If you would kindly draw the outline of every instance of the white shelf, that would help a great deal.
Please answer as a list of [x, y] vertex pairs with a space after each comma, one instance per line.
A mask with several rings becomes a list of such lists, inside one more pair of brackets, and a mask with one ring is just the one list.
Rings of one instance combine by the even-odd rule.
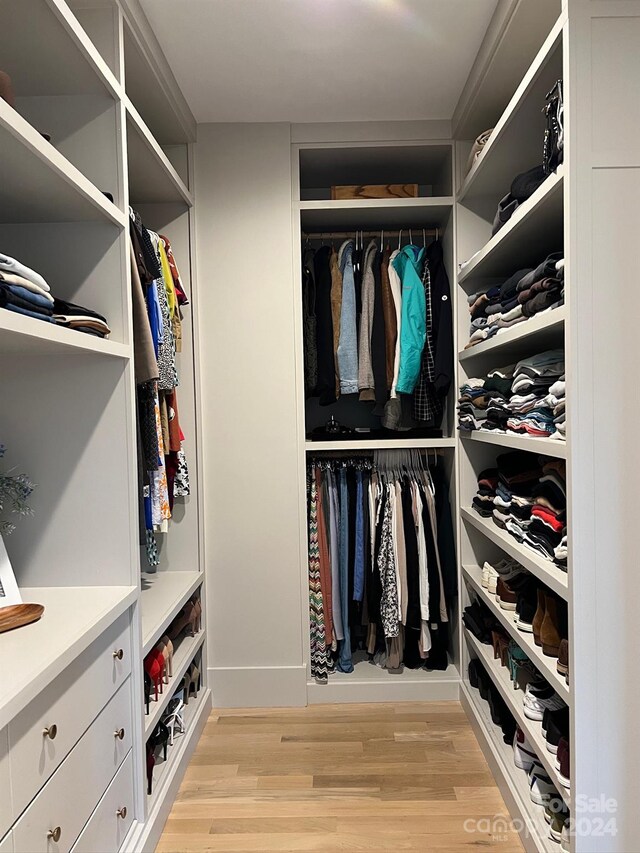
[[495, 445], [500, 447], [523, 450], [556, 458], [566, 459], [567, 453], [566, 442], [545, 437], [539, 437], [509, 433], [502, 433], [477, 430], [472, 432], [460, 431], [460, 437], [465, 441], [477, 442]]
[[504, 742], [501, 729], [492, 722], [487, 704], [479, 695], [478, 691], [463, 682], [461, 689], [461, 701], [493, 771], [503, 795], [508, 805], [514, 806], [526, 828], [526, 834], [520, 836], [525, 850], [540, 853], [560, 853], [560, 846], [549, 837], [549, 827], [544, 818], [544, 809], [531, 801], [529, 790], [527, 773], [515, 766], [513, 746]]
[[312, 704], [378, 702], [399, 701], [456, 700], [459, 695], [459, 686], [460, 676], [455, 666], [450, 664], [446, 671], [427, 671], [423, 669], [412, 670], [406, 667], [400, 672], [390, 672], [366, 660], [361, 660], [354, 663], [354, 671], [349, 674], [337, 672], [330, 674], [326, 684], [319, 684], [310, 678], [307, 683], [308, 702]]
[[183, 606], [203, 582], [203, 573], [188, 571], [159, 571], [155, 573], [142, 573], [142, 589], [140, 601], [143, 643], [143, 656], [148, 653]]
[[87, 354], [112, 358], [131, 359], [131, 350], [129, 346], [118, 342], [98, 338], [94, 336], [22, 315], [0, 308], [0, 354], [24, 354], [35, 353], [41, 355], [48, 355], [64, 354], [76, 352], [83, 355]]
[[[3, 39], [3, 69], [11, 75], [14, 88], [21, 96], [42, 95], [69, 95], [104, 94], [105, 90], [114, 97], [118, 95], [119, 83], [64, 0], [30, 0], [2, 0], [2, 15], [11, 37]], [[25, 49], [25, 45], [32, 45], [37, 52], [37, 63], [32, 52]]]
[[[411, 227], [417, 229], [446, 225], [453, 208], [453, 197], [333, 200], [304, 201], [297, 203], [301, 218], [302, 231], [312, 232], [358, 228], [406, 228]], [[419, 243], [422, 239], [422, 235], [416, 231], [415, 238]]]
[[499, 659], [494, 659], [492, 647], [479, 642], [472, 633], [464, 629], [464, 635], [467, 641], [481, 661], [494, 684], [502, 696], [513, 716], [529, 741], [552, 781], [568, 807], [571, 807], [571, 792], [561, 784], [555, 764], [555, 755], [549, 752], [546, 747], [546, 740], [542, 731], [541, 722], [530, 720], [525, 716], [522, 701], [523, 691], [515, 690], [509, 676], [508, 668], [501, 665]]
[[563, 20], [559, 19], [556, 23], [496, 125], [481, 154], [466, 177], [457, 195], [457, 200], [490, 220], [494, 217], [497, 200], [507, 193], [515, 176], [540, 163], [545, 123], [541, 112], [547, 94], [557, 79], [562, 78], [562, 32]]
[[[185, 729], [183, 734], [176, 730], [173, 746], [168, 746], [167, 761], [162, 760], [163, 752], [160, 748], [156, 752], [156, 763], [153, 773], [153, 783], [151, 795], [147, 795], [147, 801], [149, 805], [149, 812], [153, 809], [156, 802], [164, 796], [171, 782], [171, 778], [176, 774], [182, 758], [191, 746], [195, 747], [199, 733], [199, 724], [202, 714], [206, 712], [211, 701], [211, 692], [206, 687], [202, 687], [197, 697], [192, 697], [188, 705], [185, 705], [183, 714]], [[145, 770], [145, 785], [146, 783], [146, 768]]]
[[152, 690], [153, 695], [150, 702], [150, 713], [144, 717], [145, 731], [145, 741], [149, 737], [155, 727], [165, 711], [174, 694], [179, 688], [185, 672], [205, 640], [205, 631], [200, 631], [194, 637], [184, 636], [174, 652], [173, 661], [173, 674], [168, 683], [163, 685], [163, 693], [159, 695], [158, 702], [153, 697], [156, 693]]
[[459, 361], [463, 364], [472, 359], [482, 356], [496, 357], [509, 362], [534, 351], [541, 352], [554, 346], [562, 346], [564, 342], [564, 327], [566, 316], [566, 305], [540, 313], [524, 322], [500, 332], [491, 338], [459, 352]]
[[127, 216], [121, 211], [50, 143], [32, 126], [4, 101], [0, 98], [0, 149], [2, 153], [0, 160], [0, 223], [102, 221], [110, 222], [122, 228], [126, 226]]
[[464, 575], [473, 587], [477, 595], [513, 638], [532, 661], [543, 676], [566, 703], [570, 705], [570, 692], [563, 676], [558, 673], [556, 667], [556, 658], [546, 656], [535, 643], [532, 633], [526, 633], [521, 631], [516, 627], [514, 611], [505, 611], [499, 606], [494, 595], [490, 594], [482, 585], [482, 568], [476, 565], [462, 565]]
[[0, 635], [0, 660], [11, 663], [0, 668], [0, 730], [13, 718], [98, 637], [129, 607], [135, 602], [138, 596], [137, 586], [108, 587], [72, 587], [22, 588], [21, 592], [24, 603], [44, 604], [45, 611], [40, 621]]
[[125, 98], [127, 118], [127, 139], [129, 186], [130, 200], [132, 205], [147, 203], [182, 203], [189, 207], [193, 205], [192, 195], [130, 100]]
[[305, 441], [305, 448], [307, 452], [322, 451], [357, 450], [428, 448], [455, 448], [456, 438], [412, 439], [358, 439], [353, 439], [322, 441]]
[[480, 280], [505, 278], [519, 268], [529, 265], [536, 266], [542, 259], [545, 245], [550, 251], [559, 251], [563, 244], [563, 193], [564, 169], [561, 165], [556, 172], [549, 176], [533, 195], [521, 205], [507, 222], [458, 274], [458, 284], [470, 290]]
[[538, 555], [532, 550], [520, 545], [510, 534], [498, 527], [489, 519], [484, 518], [471, 509], [462, 507], [460, 511], [461, 518], [472, 526], [543, 582], [552, 590], [566, 600], [568, 593], [568, 582], [567, 573], [558, 568], [553, 562]]

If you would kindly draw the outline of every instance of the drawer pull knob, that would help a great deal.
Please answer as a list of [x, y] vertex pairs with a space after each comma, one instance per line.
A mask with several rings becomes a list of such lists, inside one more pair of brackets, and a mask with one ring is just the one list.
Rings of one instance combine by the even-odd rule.
[[60, 839], [61, 835], [61, 827], [57, 825], [53, 830], [49, 830], [47, 834], [47, 839], [52, 840], [57, 843]]
[[114, 732], [114, 737], [120, 740], [123, 740], [125, 736], [125, 730], [124, 728], [120, 728]]
[[126, 819], [127, 814], [127, 810], [126, 806], [123, 806], [123, 807], [117, 810], [116, 814], [119, 818]]
[[118, 649], [113, 652], [113, 658], [118, 660], [122, 660], [123, 658], [124, 653], [122, 648]]
[[53, 724], [43, 729], [43, 736], [48, 737], [52, 740], [56, 739], [57, 733], [57, 724]]

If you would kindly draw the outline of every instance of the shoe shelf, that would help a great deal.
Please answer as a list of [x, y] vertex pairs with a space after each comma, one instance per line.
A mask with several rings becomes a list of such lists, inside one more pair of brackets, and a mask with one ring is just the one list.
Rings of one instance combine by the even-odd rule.
[[490, 431], [477, 430], [472, 432], [460, 431], [460, 436], [463, 441], [480, 442], [506, 448], [522, 450], [562, 459], [566, 459], [566, 442], [549, 438], [515, 434], [516, 433], [501, 433]]
[[129, 185], [130, 201], [132, 205], [151, 203], [180, 203], [191, 207], [193, 203], [193, 196], [132, 103], [126, 95], [124, 100], [127, 118], [127, 150], [129, 174]]
[[[329, 200], [305, 201], [298, 202], [295, 206], [299, 210], [302, 230], [312, 232], [371, 227], [375, 229], [383, 227], [387, 229], [441, 227], [448, 221], [452, 211], [454, 201], [452, 196], [408, 198]], [[422, 239], [422, 235], [416, 232], [416, 239]]]
[[155, 573], [141, 573], [142, 590], [140, 599], [143, 643], [143, 655], [146, 656], [185, 603], [202, 584], [203, 576], [201, 572], [177, 571], [159, 571]]
[[[173, 796], [170, 788], [172, 780], [176, 778], [178, 768], [183, 758], [187, 756], [191, 745], [195, 745], [199, 736], [211, 706], [211, 693], [209, 689], [203, 688], [197, 697], [193, 697], [184, 708], [183, 713], [185, 733], [176, 732], [173, 746], [168, 746], [167, 761], [162, 760], [163, 751], [159, 749], [156, 753], [156, 764], [154, 768], [152, 794], [147, 796], [149, 811], [148, 823], [152, 823], [153, 819], [151, 815], [155, 807], [168, 796]], [[133, 847], [132, 850], [139, 850], [139, 847]]]
[[350, 450], [401, 449], [421, 448], [454, 448], [456, 444], [456, 438], [442, 438], [424, 439], [412, 438], [376, 439], [372, 440], [360, 438], [352, 438], [343, 440], [315, 441], [305, 441], [305, 448], [306, 452], [323, 451]]
[[540, 160], [540, 132], [545, 128], [540, 113], [546, 95], [557, 79], [562, 78], [562, 27], [564, 22], [561, 17], [555, 24], [496, 125], [489, 140], [458, 191], [457, 200], [491, 220], [495, 212], [495, 201], [508, 192], [514, 176], [530, 168]]
[[567, 573], [559, 568], [552, 562], [539, 556], [532, 550], [520, 545], [510, 534], [496, 526], [490, 519], [486, 519], [476, 513], [473, 509], [463, 507], [460, 511], [461, 518], [481, 533], [549, 587], [553, 591], [566, 600], [568, 593], [568, 582]]
[[466, 367], [467, 363], [482, 356], [490, 357], [494, 366], [498, 359], [503, 363], [509, 363], [534, 352], [541, 352], [554, 346], [562, 346], [564, 342], [564, 328], [566, 316], [565, 305], [543, 312], [526, 321], [504, 331], [487, 340], [459, 352], [458, 357], [468, 374], [474, 371], [476, 367]]
[[[555, 765], [555, 755], [549, 752], [546, 747], [546, 742], [540, 722], [528, 719], [525, 715], [522, 702], [523, 692], [515, 690], [509, 676], [507, 668], [502, 666], [499, 660], [494, 659], [492, 647], [479, 642], [472, 633], [464, 629], [464, 635], [467, 641], [487, 671], [492, 681], [506, 703], [510, 711], [532, 746], [549, 777], [566, 803], [567, 807], [571, 808], [571, 792], [561, 784], [558, 771]], [[525, 779], [528, 775], [523, 772]]]
[[534, 850], [538, 853], [559, 853], [561, 847], [549, 837], [549, 827], [545, 820], [543, 808], [533, 803], [530, 797], [528, 782], [528, 774], [515, 766], [513, 749], [511, 745], [504, 742], [501, 729], [491, 721], [488, 705], [479, 695], [478, 691], [470, 687], [464, 680], [461, 687], [461, 701], [470, 719], [475, 732], [493, 770], [498, 772], [502, 778], [497, 779], [501, 791], [508, 804], [514, 805], [519, 817], [525, 825], [526, 834], [521, 837], [527, 852]]
[[47, 686], [129, 607], [136, 601], [138, 593], [137, 586], [113, 586], [109, 587], [53, 587], [21, 588], [23, 602], [42, 604], [46, 608], [41, 619], [16, 631], [0, 634], [0, 659], [12, 665], [3, 667], [0, 679], [0, 730], [21, 712], [29, 702], [44, 691]]
[[[152, 691], [149, 714], [144, 716], [145, 730], [145, 741], [149, 737], [165, 711], [174, 694], [179, 688], [187, 669], [203, 643], [205, 638], [204, 631], [199, 631], [194, 637], [184, 636], [174, 651], [173, 658], [173, 676], [169, 678], [168, 684], [163, 684], [163, 692], [159, 695], [158, 702], [152, 698], [156, 694]], [[195, 700], [191, 699], [189, 704]]]
[[0, 98], [0, 149], [2, 153], [0, 160], [0, 222], [25, 223], [95, 221], [112, 223], [122, 229], [126, 226], [127, 218], [104, 194], [12, 107]]
[[561, 165], [556, 172], [550, 175], [531, 197], [519, 207], [508, 221], [458, 274], [458, 284], [471, 293], [479, 282], [506, 277], [521, 267], [539, 263], [542, 252], [541, 246], [547, 246], [550, 251], [556, 251], [562, 244], [563, 222], [563, 195], [564, 169]]
[[32, 354], [51, 356], [77, 353], [79, 356], [117, 358], [126, 360], [131, 358], [131, 348], [126, 344], [99, 338], [29, 317], [22, 316], [3, 309], [0, 313], [0, 354], [5, 355]]
[[475, 593], [527, 655], [542, 675], [567, 704], [571, 703], [570, 692], [563, 676], [558, 673], [556, 667], [556, 658], [544, 655], [533, 639], [533, 634], [520, 631], [515, 624], [514, 611], [507, 611], [500, 607], [494, 595], [490, 593], [482, 585], [482, 568], [476, 565], [463, 565], [463, 575], [472, 587]]

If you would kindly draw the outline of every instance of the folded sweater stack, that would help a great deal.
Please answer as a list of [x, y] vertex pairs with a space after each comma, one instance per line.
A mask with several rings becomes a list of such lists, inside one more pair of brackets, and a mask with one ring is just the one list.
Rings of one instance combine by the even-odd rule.
[[471, 315], [470, 338], [466, 348], [488, 339], [506, 329], [525, 321], [536, 314], [561, 306], [564, 301], [564, 260], [561, 253], [552, 253], [534, 269], [526, 268], [518, 270], [502, 283], [491, 288], [485, 292], [477, 292], [468, 297], [469, 310]]
[[0, 253], [0, 307], [21, 315], [60, 325], [103, 338], [111, 334], [106, 320], [103, 316], [89, 309], [56, 298], [51, 294], [49, 284], [40, 274], [10, 256]]
[[470, 379], [461, 387], [458, 405], [458, 426], [461, 431], [473, 431], [512, 432], [534, 436], [565, 440], [565, 411], [564, 354], [562, 350], [550, 350], [519, 362], [514, 366], [496, 369], [490, 372], [486, 379]]
[[526, 452], [516, 451], [498, 456], [495, 468], [482, 471], [478, 478], [478, 490], [472, 501], [473, 509], [484, 517], [491, 518], [496, 525], [510, 534], [519, 542], [534, 551], [545, 559], [554, 561], [562, 568], [566, 569], [567, 551], [566, 509], [566, 477], [564, 461], [535, 456]]

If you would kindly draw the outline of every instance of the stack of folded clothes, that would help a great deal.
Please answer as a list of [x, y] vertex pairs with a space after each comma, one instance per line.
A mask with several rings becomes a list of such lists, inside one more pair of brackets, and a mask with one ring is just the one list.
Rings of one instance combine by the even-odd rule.
[[519, 269], [501, 284], [494, 286], [485, 292], [476, 292], [468, 297], [469, 310], [471, 315], [470, 338], [466, 348], [488, 339], [506, 329], [523, 322], [538, 313], [558, 307], [564, 303], [564, 261], [561, 252], [550, 255], [534, 269], [530, 268]]
[[96, 312], [73, 303], [55, 298], [54, 303], [54, 321], [60, 325], [102, 338], [107, 337], [111, 331], [105, 318]]
[[50, 287], [43, 277], [33, 270], [25, 266], [9, 256], [0, 253], [0, 307], [19, 314], [48, 322], [52, 322], [54, 300], [50, 293]]
[[509, 533], [518, 541], [548, 560], [555, 560], [558, 565], [566, 569], [567, 550], [566, 509], [566, 482], [565, 465], [563, 461], [541, 457], [522, 451], [515, 451], [498, 456], [495, 468], [483, 470], [478, 477], [478, 491], [472, 502], [473, 509], [486, 518], [491, 517], [495, 524]]
[[559, 440], [565, 440], [565, 407], [564, 354], [562, 350], [551, 350], [517, 362], [515, 366], [493, 369], [484, 380], [477, 378], [470, 379], [461, 387], [458, 405], [458, 426], [461, 431], [480, 430], [484, 431], [524, 433], [532, 436], [549, 437]]
[[10, 256], [0, 253], [0, 307], [30, 317], [63, 326], [103, 338], [111, 333], [105, 318], [93, 310], [56, 298], [51, 294], [49, 284], [40, 274]]

